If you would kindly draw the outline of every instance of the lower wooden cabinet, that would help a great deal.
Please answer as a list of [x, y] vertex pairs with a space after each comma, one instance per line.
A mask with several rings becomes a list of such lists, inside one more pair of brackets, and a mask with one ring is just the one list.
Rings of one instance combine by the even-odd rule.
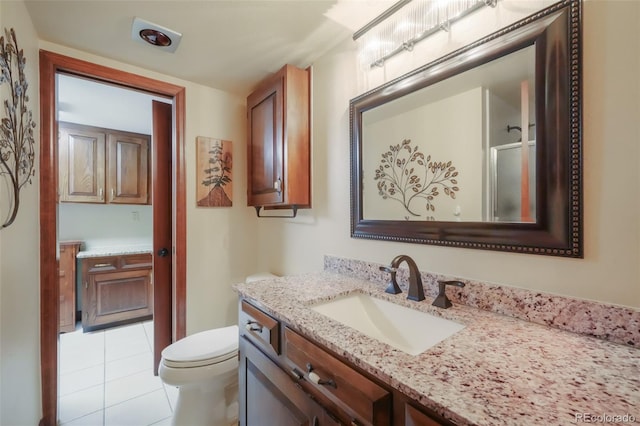
[[428, 415], [408, 404], [405, 404], [405, 419], [404, 426], [437, 426], [441, 425], [441, 424]]
[[116, 325], [124, 324], [128, 322], [145, 320], [153, 318], [153, 293], [152, 270], [152, 254], [135, 254], [133, 255], [124, 255], [86, 258], [82, 260], [82, 321], [83, 331], [91, 331]]
[[76, 316], [76, 256], [81, 246], [81, 242], [77, 241], [59, 242], [59, 295], [60, 299], [59, 310], [59, 332], [71, 332], [75, 330]]
[[346, 423], [379, 426], [386, 426], [391, 424], [392, 393], [375, 383], [346, 364], [330, 354], [306, 338], [287, 327], [284, 332], [286, 360], [287, 365], [304, 379], [303, 386], [307, 386], [320, 396], [327, 399], [327, 403], [336, 407], [336, 412]]
[[278, 426], [319, 426], [340, 424], [329, 415], [326, 411], [298, 386], [294, 382], [289, 376], [264, 354], [245, 338], [241, 338], [240, 344], [241, 358], [240, 380], [241, 384], [240, 403], [240, 425]]
[[240, 426], [337, 425], [362, 426], [389, 426], [393, 425], [418, 426], [453, 425], [450, 422], [417, 403], [398, 390], [372, 377], [344, 359], [328, 350], [292, 328], [276, 317], [265, 312], [247, 300], [241, 300], [239, 305], [240, 353], [239, 383]]

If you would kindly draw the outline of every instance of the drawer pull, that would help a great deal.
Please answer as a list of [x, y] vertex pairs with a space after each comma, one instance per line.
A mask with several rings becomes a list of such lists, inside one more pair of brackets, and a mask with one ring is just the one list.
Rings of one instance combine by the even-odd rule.
[[294, 367], [291, 371], [291, 374], [296, 381], [297, 381], [301, 380], [304, 376], [302, 373], [295, 368]]
[[263, 329], [262, 325], [255, 321], [249, 320], [248, 320], [246, 325], [245, 326], [246, 330], [249, 331], [257, 332], [262, 333], [262, 329]]
[[114, 266], [110, 263], [101, 263], [93, 265], [94, 268], [98, 268], [105, 267]]
[[314, 383], [319, 385], [323, 385], [330, 386], [334, 388], [338, 388], [334, 380], [323, 380], [319, 375], [314, 372], [313, 373], [313, 368], [311, 364], [309, 363], [308, 362], [307, 367], [309, 380]]

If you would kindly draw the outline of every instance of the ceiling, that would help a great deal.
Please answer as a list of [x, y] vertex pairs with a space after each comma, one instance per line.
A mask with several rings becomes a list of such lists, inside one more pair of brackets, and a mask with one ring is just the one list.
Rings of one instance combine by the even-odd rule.
[[[354, 31], [360, 28], [395, 2], [395, 0], [181, 0], [166, 1], [158, 0], [125, 1], [118, 0], [25, 0], [26, 6], [40, 39], [226, 91], [247, 96], [261, 79], [277, 70], [286, 63], [306, 67], [332, 48], [351, 37]], [[174, 54], [131, 38], [131, 27], [135, 16], [181, 33], [183, 38]]]

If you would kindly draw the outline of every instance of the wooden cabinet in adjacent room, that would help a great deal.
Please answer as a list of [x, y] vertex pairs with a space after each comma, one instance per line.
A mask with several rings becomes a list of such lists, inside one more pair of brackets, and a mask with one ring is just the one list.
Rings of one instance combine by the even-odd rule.
[[60, 299], [59, 310], [59, 332], [71, 332], [75, 330], [76, 316], [76, 256], [80, 248], [82, 243], [78, 241], [59, 242], [59, 295]]
[[151, 319], [153, 315], [152, 254], [130, 254], [109, 256], [82, 258], [82, 325], [85, 332], [136, 321]]
[[138, 204], [147, 204], [149, 200], [148, 182], [149, 178], [149, 153], [150, 137], [146, 135], [63, 122], [59, 122], [59, 182], [60, 202]]
[[264, 80], [247, 99], [248, 131], [248, 205], [269, 208], [282, 208], [294, 206], [298, 208], [307, 208], [311, 207], [310, 146], [310, 71], [286, 65], [272, 76]]

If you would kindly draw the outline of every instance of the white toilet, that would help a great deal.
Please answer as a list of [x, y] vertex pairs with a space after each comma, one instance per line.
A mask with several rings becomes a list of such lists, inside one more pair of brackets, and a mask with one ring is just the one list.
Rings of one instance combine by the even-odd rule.
[[[166, 347], [162, 352], [162, 357], [159, 367], [159, 375], [163, 382], [179, 388], [178, 398], [172, 420], [173, 426], [225, 426], [236, 425], [238, 420], [238, 351], [239, 331], [237, 325], [204, 331], [186, 337]], [[246, 283], [276, 276], [267, 273], [262, 273], [247, 277]]]

